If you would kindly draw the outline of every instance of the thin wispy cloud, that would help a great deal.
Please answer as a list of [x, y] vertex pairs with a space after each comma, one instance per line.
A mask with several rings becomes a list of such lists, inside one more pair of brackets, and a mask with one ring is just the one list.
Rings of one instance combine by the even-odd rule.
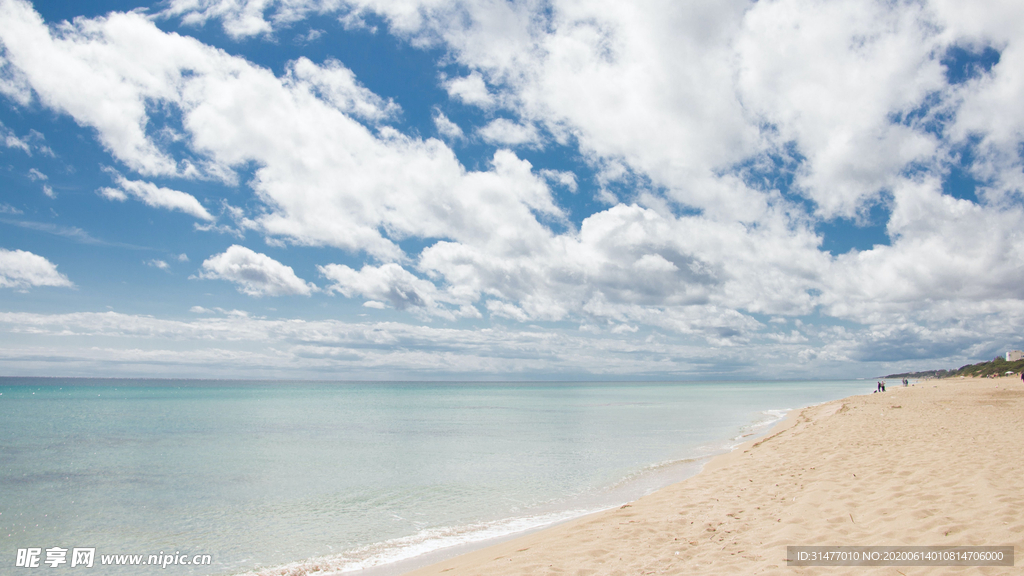
[[96, 238], [86, 231], [80, 228], [71, 226], [63, 226], [51, 223], [22, 220], [17, 220], [6, 218], [0, 218], [0, 222], [13, 226], [47, 234], [63, 237], [82, 244], [127, 248], [135, 250], [150, 250], [151, 248], [145, 246], [116, 242], [112, 242]]

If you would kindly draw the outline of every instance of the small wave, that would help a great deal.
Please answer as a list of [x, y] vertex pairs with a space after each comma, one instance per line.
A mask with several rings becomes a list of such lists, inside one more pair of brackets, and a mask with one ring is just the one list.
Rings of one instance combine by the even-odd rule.
[[[697, 446], [691, 449], [691, 456], [683, 458], [666, 460], [648, 465], [626, 476], [611, 486], [607, 491], [614, 492], [631, 485], [643, 487], [644, 491], [640, 493], [629, 493], [630, 500], [662, 488], [672, 483], [683, 480], [695, 474], [699, 469], [686, 469], [686, 465], [696, 465], [707, 461], [714, 456], [731, 451], [751, 437], [762, 434], [787, 416], [791, 409], [761, 411], [756, 419], [740, 428], [740, 433], [735, 437], [716, 443]], [[642, 481], [649, 478], [649, 482]]]
[[[751, 437], [764, 432], [769, 428], [786, 417], [791, 409], [785, 409], [781, 410], [767, 410], [760, 412], [760, 417], [740, 429], [740, 434], [732, 438], [732, 442], [742, 442]], [[730, 448], [735, 447], [734, 443]]]
[[599, 511], [601, 509], [578, 509], [553, 513], [452, 527], [442, 527], [425, 529], [413, 535], [389, 540], [355, 549], [338, 555], [318, 557], [291, 563], [245, 572], [237, 576], [298, 576], [340, 574], [382, 566], [410, 559], [433, 552], [462, 545], [471, 544], [533, 530]]
[[[607, 488], [606, 492], [613, 492], [633, 485], [646, 478], [664, 472], [673, 470], [688, 465], [695, 465], [713, 456], [715, 452], [709, 448], [698, 447], [695, 451], [700, 453], [691, 457], [667, 460], [647, 465], [640, 469], [625, 476]], [[655, 484], [652, 489], [658, 489], [668, 484]], [[634, 498], [644, 495], [642, 493], [633, 495]], [[685, 476], [693, 475], [690, 473]], [[648, 488], [647, 492], [652, 491]]]

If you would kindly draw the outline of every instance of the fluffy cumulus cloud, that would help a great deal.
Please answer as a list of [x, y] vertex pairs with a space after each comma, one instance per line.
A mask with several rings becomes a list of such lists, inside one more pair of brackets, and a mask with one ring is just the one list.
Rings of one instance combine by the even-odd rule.
[[[2, 5], [7, 29], [0, 31], [12, 60], [41, 77], [33, 85], [41, 100], [96, 128], [113, 155], [140, 173], [218, 178], [233, 183], [236, 167], [260, 166], [251, 185], [266, 209], [250, 220], [253, 227], [300, 244], [331, 246], [393, 260], [402, 257], [396, 241], [408, 237], [481, 237], [494, 228], [519, 229], [523, 235], [541, 227], [533, 213], [560, 217], [543, 179], [532, 173], [530, 165], [507, 152], [496, 152], [489, 171], [468, 172], [440, 140], [412, 138], [384, 125], [376, 132], [354, 118], [383, 119], [396, 108], [354, 83], [349, 72], [334, 61], [319, 67], [306, 60], [295, 61], [283, 78], [186, 37], [163, 33], [140, 14], [113, 14], [97, 20], [80, 20], [53, 35], [26, 3], [9, 0]], [[147, 135], [147, 103], [155, 100], [179, 107], [192, 152], [177, 160]], [[106, 197], [121, 198], [127, 192], [157, 205], [185, 210], [206, 220], [209, 215], [198, 203], [147, 183], [122, 180], [119, 189], [104, 189]], [[77, 79], [45, 71], [69, 67], [89, 78], [87, 90], [71, 90]], [[117, 50], [136, 57], [129, 61], [114, 55]]]
[[933, 165], [942, 156], [937, 137], [912, 122], [893, 122], [894, 116], [908, 117], [945, 84], [943, 68], [936, 55], [942, 52], [934, 21], [924, 5], [909, 3], [893, 6], [871, 1], [855, 1], [835, 3], [781, 0], [754, 6], [744, 17], [741, 36], [736, 44], [742, 64], [738, 83], [742, 100], [765, 122], [773, 126], [770, 144], [778, 150], [786, 146], [805, 158], [796, 169], [796, 187], [815, 202], [817, 212], [826, 217], [855, 217], [860, 209], [899, 182], [906, 168], [912, 164]]
[[487, 108], [495, 103], [494, 98], [490, 93], [482, 77], [477, 71], [468, 76], [456, 78], [448, 79], [444, 82], [443, 86], [451, 97], [464, 103], [479, 107]]
[[[4, 1], [0, 6], [0, 31], [8, 64], [16, 68], [19, 76], [45, 105], [70, 115], [83, 124], [95, 128], [104, 145], [133, 168], [146, 175], [177, 174], [187, 169], [158, 149], [146, 135], [147, 115], [145, 103], [148, 98], [157, 98], [173, 88], [173, 79], [146, 69], [146, 57], [155, 57], [152, 46], [132, 46], [133, 27], [130, 18], [115, 18], [109, 21], [81, 20], [79, 28], [66, 27], [51, 31], [27, 1]], [[84, 39], [101, 35], [105, 23], [117, 28], [120, 34], [106, 35], [106, 42], [89, 43]], [[132, 55], [124, 59], [121, 54]], [[178, 52], [179, 57], [188, 57]]]
[[457, 140], [464, 137], [464, 132], [457, 124], [449, 119], [446, 115], [439, 111], [435, 111], [433, 118], [438, 133], [449, 139]]
[[240, 292], [252, 296], [310, 295], [317, 290], [316, 286], [297, 277], [293, 269], [265, 255], [238, 245], [233, 245], [224, 252], [211, 257], [204, 261], [198, 278], [227, 280], [236, 284]]
[[[471, 303], [470, 299], [440, 290], [431, 282], [417, 277], [397, 264], [392, 263], [377, 267], [368, 265], [357, 271], [345, 265], [331, 264], [320, 267], [321, 274], [333, 282], [328, 291], [336, 291], [348, 297], [362, 297], [368, 299], [369, 307], [379, 307], [383, 300], [400, 310], [408, 309], [427, 315], [435, 315], [451, 319], [461, 316], [472, 317], [480, 317], [480, 313]], [[454, 310], [448, 305], [455, 306]]]
[[503, 118], [498, 118], [480, 128], [478, 132], [483, 139], [488, 142], [501, 145], [514, 146], [535, 144], [539, 142], [540, 137], [536, 129], [530, 125], [520, 125]]
[[321, 67], [304, 57], [291, 63], [289, 69], [290, 80], [308, 87], [343, 113], [369, 120], [382, 120], [392, 117], [400, 111], [400, 107], [392, 101], [386, 101], [363, 86], [357, 81], [353, 72], [336, 60], [327, 60]]
[[42, 286], [73, 287], [72, 282], [64, 275], [57, 271], [56, 265], [43, 257], [27, 251], [19, 250], [9, 250], [0, 248], [0, 288], [13, 288], [17, 290], [26, 290], [32, 287]]
[[539, 173], [550, 181], [558, 184], [572, 192], [577, 192], [578, 186], [576, 175], [572, 172], [566, 171], [543, 169]]
[[[227, 209], [241, 229], [261, 234], [273, 245], [328, 247], [317, 268], [335, 297], [360, 299], [367, 314], [388, 307], [438, 321], [490, 320], [494, 323], [569, 322], [581, 333], [636, 344], [659, 333], [713, 350], [759, 349], [758, 356], [791, 367], [800, 363], [890, 361], [868, 351], [884, 347], [910, 358], [946, 358], [999, 346], [984, 331], [1010, 336], [992, 325], [997, 309], [1016, 318], [1024, 301], [1023, 162], [1024, 128], [1024, 10], [1016, 2], [763, 0], [498, 2], [487, 0], [170, 0], [156, 17], [183, 34], [164, 32], [142, 13], [118, 13], [48, 27], [25, 0], [0, 0], [0, 37], [3, 43], [3, 93], [21, 105], [30, 97], [94, 130], [112, 157], [144, 180], [122, 178], [99, 193], [112, 200], [132, 198], [209, 222], [216, 220], [194, 196], [148, 182], [159, 177], [240, 187], [253, 196], [244, 208]], [[401, 125], [403, 110], [389, 95], [373, 93], [342, 61], [297, 58], [274, 72], [185, 35], [196, 26], [221, 26], [233, 38], [264, 42], [313, 15], [340, 18], [353, 25], [372, 16], [402, 43], [443, 52], [434, 77], [445, 106], [431, 103], [427, 113], [442, 141]], [[247, 295], [310, 295], [319, 290], [285, 264], [237, 245], [203, 262], [200, 278], [229, 280]], [[878, 228], [880, 241], [835, 249], [832, 230]], [[534, 159], [555, 148], [574, 159], [583, 171], [541, 165]], [[977, 183], [971, 190], [951, 191], [953, 173]], [[462, 161], [463, 148], [488, 147], [480, 161]], [[11, 133], [6, 146], [25, 151], [27, 145]], [[175, 135], [175, 147], [155, 136], [162, 129]], [[977, 63], [986, 50], [998, 54], [991, 65]], [[173, 110], [174, 123], [153, 110]]]
[[881, 246], [869, 251], [844, 254], [837, 259], [837, 273], [829, 277], [830, 283], [820, 300], [832, 316], [882, 323], [891, 318], [926, 317], [937, 323], [954, 322], [957, 309], [966, 312], [995, 305], [1013, 307], [1024, 295], [1020, 281], [1024, 274], [1024, 264], [1018, 256], [1024, 252], [1024, 233], [1018, 229], [1024, 214], [1022, 206], [995, 211], [966, 200], [944, 196], [934, 179], [904, 183], [896, 192], [889, 230], [895, 240], [892, 246]]
[[337, 0], [170, 0], [162, 14], [166, 17], [180, 16], [186, 25], [203, 25], [209, 20], [215, 20], [222, 23], [224, 31], [236, 38], [272, 34], [275, 28], [291, 24], [313, 14], [332, 13], [345, 5]]

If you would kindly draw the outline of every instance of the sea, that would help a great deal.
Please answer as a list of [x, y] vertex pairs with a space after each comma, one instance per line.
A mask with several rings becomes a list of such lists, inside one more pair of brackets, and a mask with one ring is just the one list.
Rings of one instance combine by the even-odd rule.
[[398, 573], [426, 561], [625, 503], [696, 473], [708, 459], [766, 431], [793, 409], [874, 390], [874, 381], [717, 382], [551, 382], [538, 383], [231, 381], [28, 378], [0, 378], [0, 574], [162, 575], [171, 576], [332, 573], [375, 574]]

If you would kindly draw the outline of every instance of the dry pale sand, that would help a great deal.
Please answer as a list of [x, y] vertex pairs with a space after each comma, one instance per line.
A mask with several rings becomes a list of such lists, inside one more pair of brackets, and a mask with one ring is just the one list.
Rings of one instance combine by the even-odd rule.
[[[890, 387], [887, 392], [847, 398], [798, 411], [764, 437], [711, 461], [699, 475], [618, 509], [603, 512], [416, 570], [409, 576], [444, 575], [562, 574], [571, 575], [708, 574], [861, 575], [982, 574], [1020, 574], [1024, 543], [1024, 386], [1018, 378], [924, 381], [911, 388]], [[1014, 545], [1016, 567], [786, 567], [786, 545]]]

